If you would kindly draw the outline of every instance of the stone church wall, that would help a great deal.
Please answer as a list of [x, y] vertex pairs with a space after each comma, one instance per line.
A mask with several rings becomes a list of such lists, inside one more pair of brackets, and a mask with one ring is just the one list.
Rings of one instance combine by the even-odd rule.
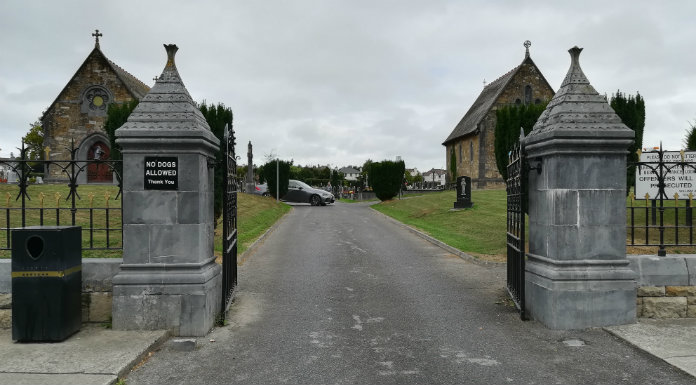
[[[45, 114], [42, 121], [45, 136], [44, 145], [50, 148], [50, 159], [70, 159], [69, 149], [73, 138], [76, 147], [82, 144], [86, 138], [96, 135], [90, 142], [108, 139], [103, 127], [106, 116], [106, 111], [110, 103], [115, 102], [120, 103], [132, 100], [133, 96], [127, 89], [102, 55], [95, 49], [68, 84], [61, 92], [53, 105]], [[52, 167], [45, 180], [66, 180], [57, 167]], [[94, 91], [104, 102], [100, 107], [90, 103], [90, 97], [94, 97]], [[77, 158], [84, 159], [87, 149], [82, 147], [80, 152], [83, 156]]]
[[[549, 101], [554, 96], [554, 91], [550, 88], [537, 68], [530, 62], [525, 61], [503, 90], [496, 100], [493, 106], [479, 123], [479, 134], [470, 135], [459, 139], [446, 147], [446, 164], [449, 173], [450, 165], [450, 155], [453, 148], [457, 159], [457, 176], [471, 176], [473, 185], [477, 188], [495, 189], [505, 187], [505, 183], [497, 168], [495, 156], [495, 129], [497, 120], [496, 115], [497, 109], [503, 106], [530, 103], [535, 104]], [[473, 157], [470, 155], [473, 149]]]

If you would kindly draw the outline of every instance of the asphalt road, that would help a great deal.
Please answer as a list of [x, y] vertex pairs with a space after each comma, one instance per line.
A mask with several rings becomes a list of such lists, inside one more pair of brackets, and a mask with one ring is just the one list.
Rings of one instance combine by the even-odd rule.
[[576, 331], [553, 331], [534, 321], [522, 322], [506, 297], [504, 266], [486, 267], [463, 260], [411, 234], [370, 209], [366, 204], [337, 204], [325, 207], [295, 206], [273, 233], [241, 266], [236, 300], [231, 309], [227, 326], [215, 329], [208, 337], [199, 339], [194, 351], [180, 351], [168, 344], [128, 376], [127, 384], [155, 384], [233, 383], [256, 384], [296, 383], [317, 384], [369, 383], [380, 384], [436, 383], [453, 384], [551, 384], [622, 383], [679, 384], [696, 383], [693, 378], [619, 340], [600, 329]]

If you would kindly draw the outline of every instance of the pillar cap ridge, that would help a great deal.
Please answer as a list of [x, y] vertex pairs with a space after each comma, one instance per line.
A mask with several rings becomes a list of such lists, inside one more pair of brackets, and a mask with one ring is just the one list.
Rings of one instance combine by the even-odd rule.
[[600, 136], [615, 136], [617, 132], [628, 131], [624, 134], [620, 134], [619, 137], [633, 137], [634, 133], [622, 121], [608, 103], [605, 96], [599, 94], [591, 84], [580, 66], [579, 59], [582, 49], [576, 46], [568, 50], [571, 57], [571, 64], [560, 88], [548, 104], [546, 108], [537, 121], [532, 130], [527, 136], [526, 141], [528, 143], [555, 136], [554, 131], [571, 131], [575, 130], [581, 133], [578, 137], [587, 136], [593, 137]]

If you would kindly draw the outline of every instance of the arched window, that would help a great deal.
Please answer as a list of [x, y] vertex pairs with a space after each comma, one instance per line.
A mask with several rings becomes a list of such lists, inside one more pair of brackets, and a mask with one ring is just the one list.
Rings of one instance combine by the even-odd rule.
[[536, 100], [535, 98], [535, 104], [541, 104], [541, 100], [537, 98]]
[[470, 142], [470, 162], [473, 162], [474, 158], [474, 153], [473, 142]]
[[517, 98], [519, 99], [516, 99], [515, 103], [516, 105], [520, 105], [521, 103], [521, 99]]
[[531, 104], [532, 100], [532, 88], [530, 85], [526, 85], [525, 87], [524, 96], [525, 100], [525, 104]]

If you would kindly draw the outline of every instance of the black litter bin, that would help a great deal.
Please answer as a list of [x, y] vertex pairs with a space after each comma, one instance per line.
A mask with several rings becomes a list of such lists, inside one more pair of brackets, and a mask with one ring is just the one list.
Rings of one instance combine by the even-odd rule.
[[81, 226], [35, 226], [12, 229], [12, 338], [16, 341], [62, 341], [80, 329], [81, 323]]

